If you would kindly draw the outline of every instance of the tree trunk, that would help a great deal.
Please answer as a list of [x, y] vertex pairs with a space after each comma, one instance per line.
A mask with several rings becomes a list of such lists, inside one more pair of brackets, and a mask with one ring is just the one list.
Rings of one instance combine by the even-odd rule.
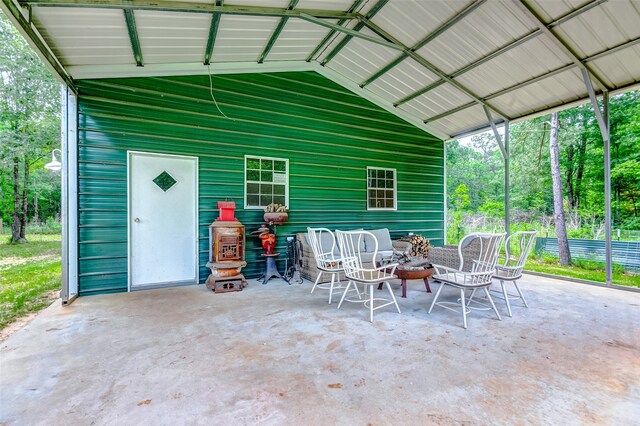
[[550, 151], [550, 159], [553, 188], [554, 208], [554, 215], [556, 231], [558, 242], [558, 246], [560, 265], [565, 266], [569, 264], [571, 260], [566, 230], [562, 191], [562, 185], [559, 162], [558, 133], [558, 115], [555, 111], [551, 116]]
[[19, 171], [19, 158], [13, 158], [13, 187], [14, 203], [13, 220], [11, 228], [12, 234], [11, 241], [14, 243], [19, 243], [26, 241], [20, 237], [20, 205], [21, 207], [20, 198], [20, 190], [19, 182], [20, 178]]
[[33, 223], [39, 223], [39, 217], [38, 202], [38, 198], [39, 194], [36, 192], [34, 192], [34, 210]]
[[24, 159], [23, 187], [22, 190], [22, 209], [20, 221], [20, 238], [26, 242], [27, 213], [28, 213], [28, 193], [29, 171], [29, 165], [28, 156], [25, 154]]

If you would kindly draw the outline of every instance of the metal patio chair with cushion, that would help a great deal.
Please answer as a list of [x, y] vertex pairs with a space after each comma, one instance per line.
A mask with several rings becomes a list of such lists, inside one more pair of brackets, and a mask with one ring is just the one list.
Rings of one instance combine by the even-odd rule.
[[[459, 289], [460, 293], [459, 304], [462, 312], [464, 329], [467, 329], [467, 315], [470, 311], [465, 295], [466, 289], [477, 290], [482, 289], [491, 305], [499, 320], [502, 320], [488, 289], [492, 282], [492, 277], [495, 272], [499, 252], [506, 234], [473, 233], [463, 237], [458, 246], [459, 267], [455, 268], [442, 265], [434, 264], [435, 272], [431, 279], [441, 282], [428, 312], [430, 313], [435, 305], [457, 312], [457, 310], [448, 305], [459, 305], [453, 302], [437, 302], [441, 292], [446, 285]], [[473, 244], [479, 249], [467, 257], [463, 257], [463, 249]]]
[[[311, 294], [315, 291], [316, 287], [329, 290], [329, 299], [328, 303], [331, 304], [334, 290], [343, 288], [339, 275], [344, 271], [342, 264], [342, 260], [338, 251], [334, 234], [328, 228], [308, 228], [307, 235], [308, 242], [313, 252], [316, 261], [316, 265], [319, 272], [312, 289]], [[318, 284], [321, 277], [324, 272], [331, 274], [331, 282]]]
[[[339, 310], [348, 292], [353, 285], [357, 290], [357, 283], [361, 283], [365, 289], [364, 295], [368, 295], [368, 301], [365, 296], [364, 305], [369, 308], [370, 320], [373, 323], [373, 311], [394, 304], [399, 314], [401, 312], [390, 285], [389, 281], [396, 278], [394, 274], [397, 263], [389, 264], [379, 267], [374, 264], [370, 263], [369, 259], [376, 259], [378, 252], [378, 243], [375, 235], [369, 231], [358, 230], [354, 231], [336, 231], [339, 246], [345, 275], [349, 282], [338, 306]], [[384, 282], [391, 298], [374, 297], [374, 287]], [[362, 243], [365, 237], [373, 246], [373, 251], [364, 252]], [[385, 302], [375, 307], [374, 302]]]
[[[492, 278], [500, 281], [502, 292], [502, 298], [504, 298], [509, 316], [512, 317], [512, 313], [510, 303], [510, 299], [520, 299], [525, 307], [529, 307], [516, 281], [521, 277], [526, 261], [533, 246], [536, 237], [537, 231], [519, 231], [509, 236], [505, 242], [505, 258], [503, 263], [497, 265], [495, 273]], [[505, 284], [505, 281], [513, 283], [517, 291], [518, 295], [508, 294]]]

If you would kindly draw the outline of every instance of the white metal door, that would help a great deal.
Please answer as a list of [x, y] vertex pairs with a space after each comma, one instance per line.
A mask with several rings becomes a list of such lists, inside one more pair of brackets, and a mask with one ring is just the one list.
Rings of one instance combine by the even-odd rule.
[[130, 290], [154, 286], [170, 284], [196, 283], [198, 270], [197, 249], [197, 158], [169, 155], [129, 152], [129, 264]]

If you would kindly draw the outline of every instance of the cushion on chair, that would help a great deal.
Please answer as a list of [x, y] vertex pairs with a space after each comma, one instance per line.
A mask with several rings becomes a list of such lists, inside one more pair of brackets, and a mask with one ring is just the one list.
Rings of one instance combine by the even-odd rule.
[[[375, 236], [378, 242], [378, 251], [393, 251], [394, 248], [391, 239], [389, 231], [386, 227], [381, 229], [369, 230], [367, 231]], [[364, 238], [366, 252], [373, 252], [375, 247], [375, 243], [369, 235], [365, 235]]]

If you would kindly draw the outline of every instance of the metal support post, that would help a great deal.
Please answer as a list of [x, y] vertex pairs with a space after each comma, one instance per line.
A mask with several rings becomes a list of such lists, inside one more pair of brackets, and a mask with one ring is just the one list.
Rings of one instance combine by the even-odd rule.
[[510, 164], [509, 157], [509, 121], [505, 116], [504, 125], [504, 142], [498, 131], [490, 110], [487, 106], [483, 106], [484, 110], [495, 137], [504, 159], [504, 186], [505, 196], [504, 200], [505, 222], [505, 231], [507, 235], [510, 235], [510, 194], [509, 171]]
[[605, 209], [605, 246], [606, 268], [606, 285], [612, 285], [612, 223], [611, 200], [611, 173], [610, 150], [610, 130], [609, 107], [609, 92], [603, 92], [603, 119], [605, 124], [607, 137], [603, 140], [604, 144], [604, 187]]
[[504, 158], [504, 178], [505, 196], [504, 200], [505, 218], [505, 231], [508, 237], [510, 234], [510, 162], [509, 139], [509, 120], [505, 120], [504, 129], [504, 149], [506, 154]]
[[609, 95], [608, 91], [603, 91], [603, 112], [600, 111], [595, 93], [589, 73], [586, 69], [581, 69], [582, 74], [601, 133], [603, 139], [604, 173], [604, 193], [605, 227], [605, 251], [606, 273], [606, 285], [612, 285], [612, 225], [611, 202], [611, 177], [610, 154], [609, 111]]

